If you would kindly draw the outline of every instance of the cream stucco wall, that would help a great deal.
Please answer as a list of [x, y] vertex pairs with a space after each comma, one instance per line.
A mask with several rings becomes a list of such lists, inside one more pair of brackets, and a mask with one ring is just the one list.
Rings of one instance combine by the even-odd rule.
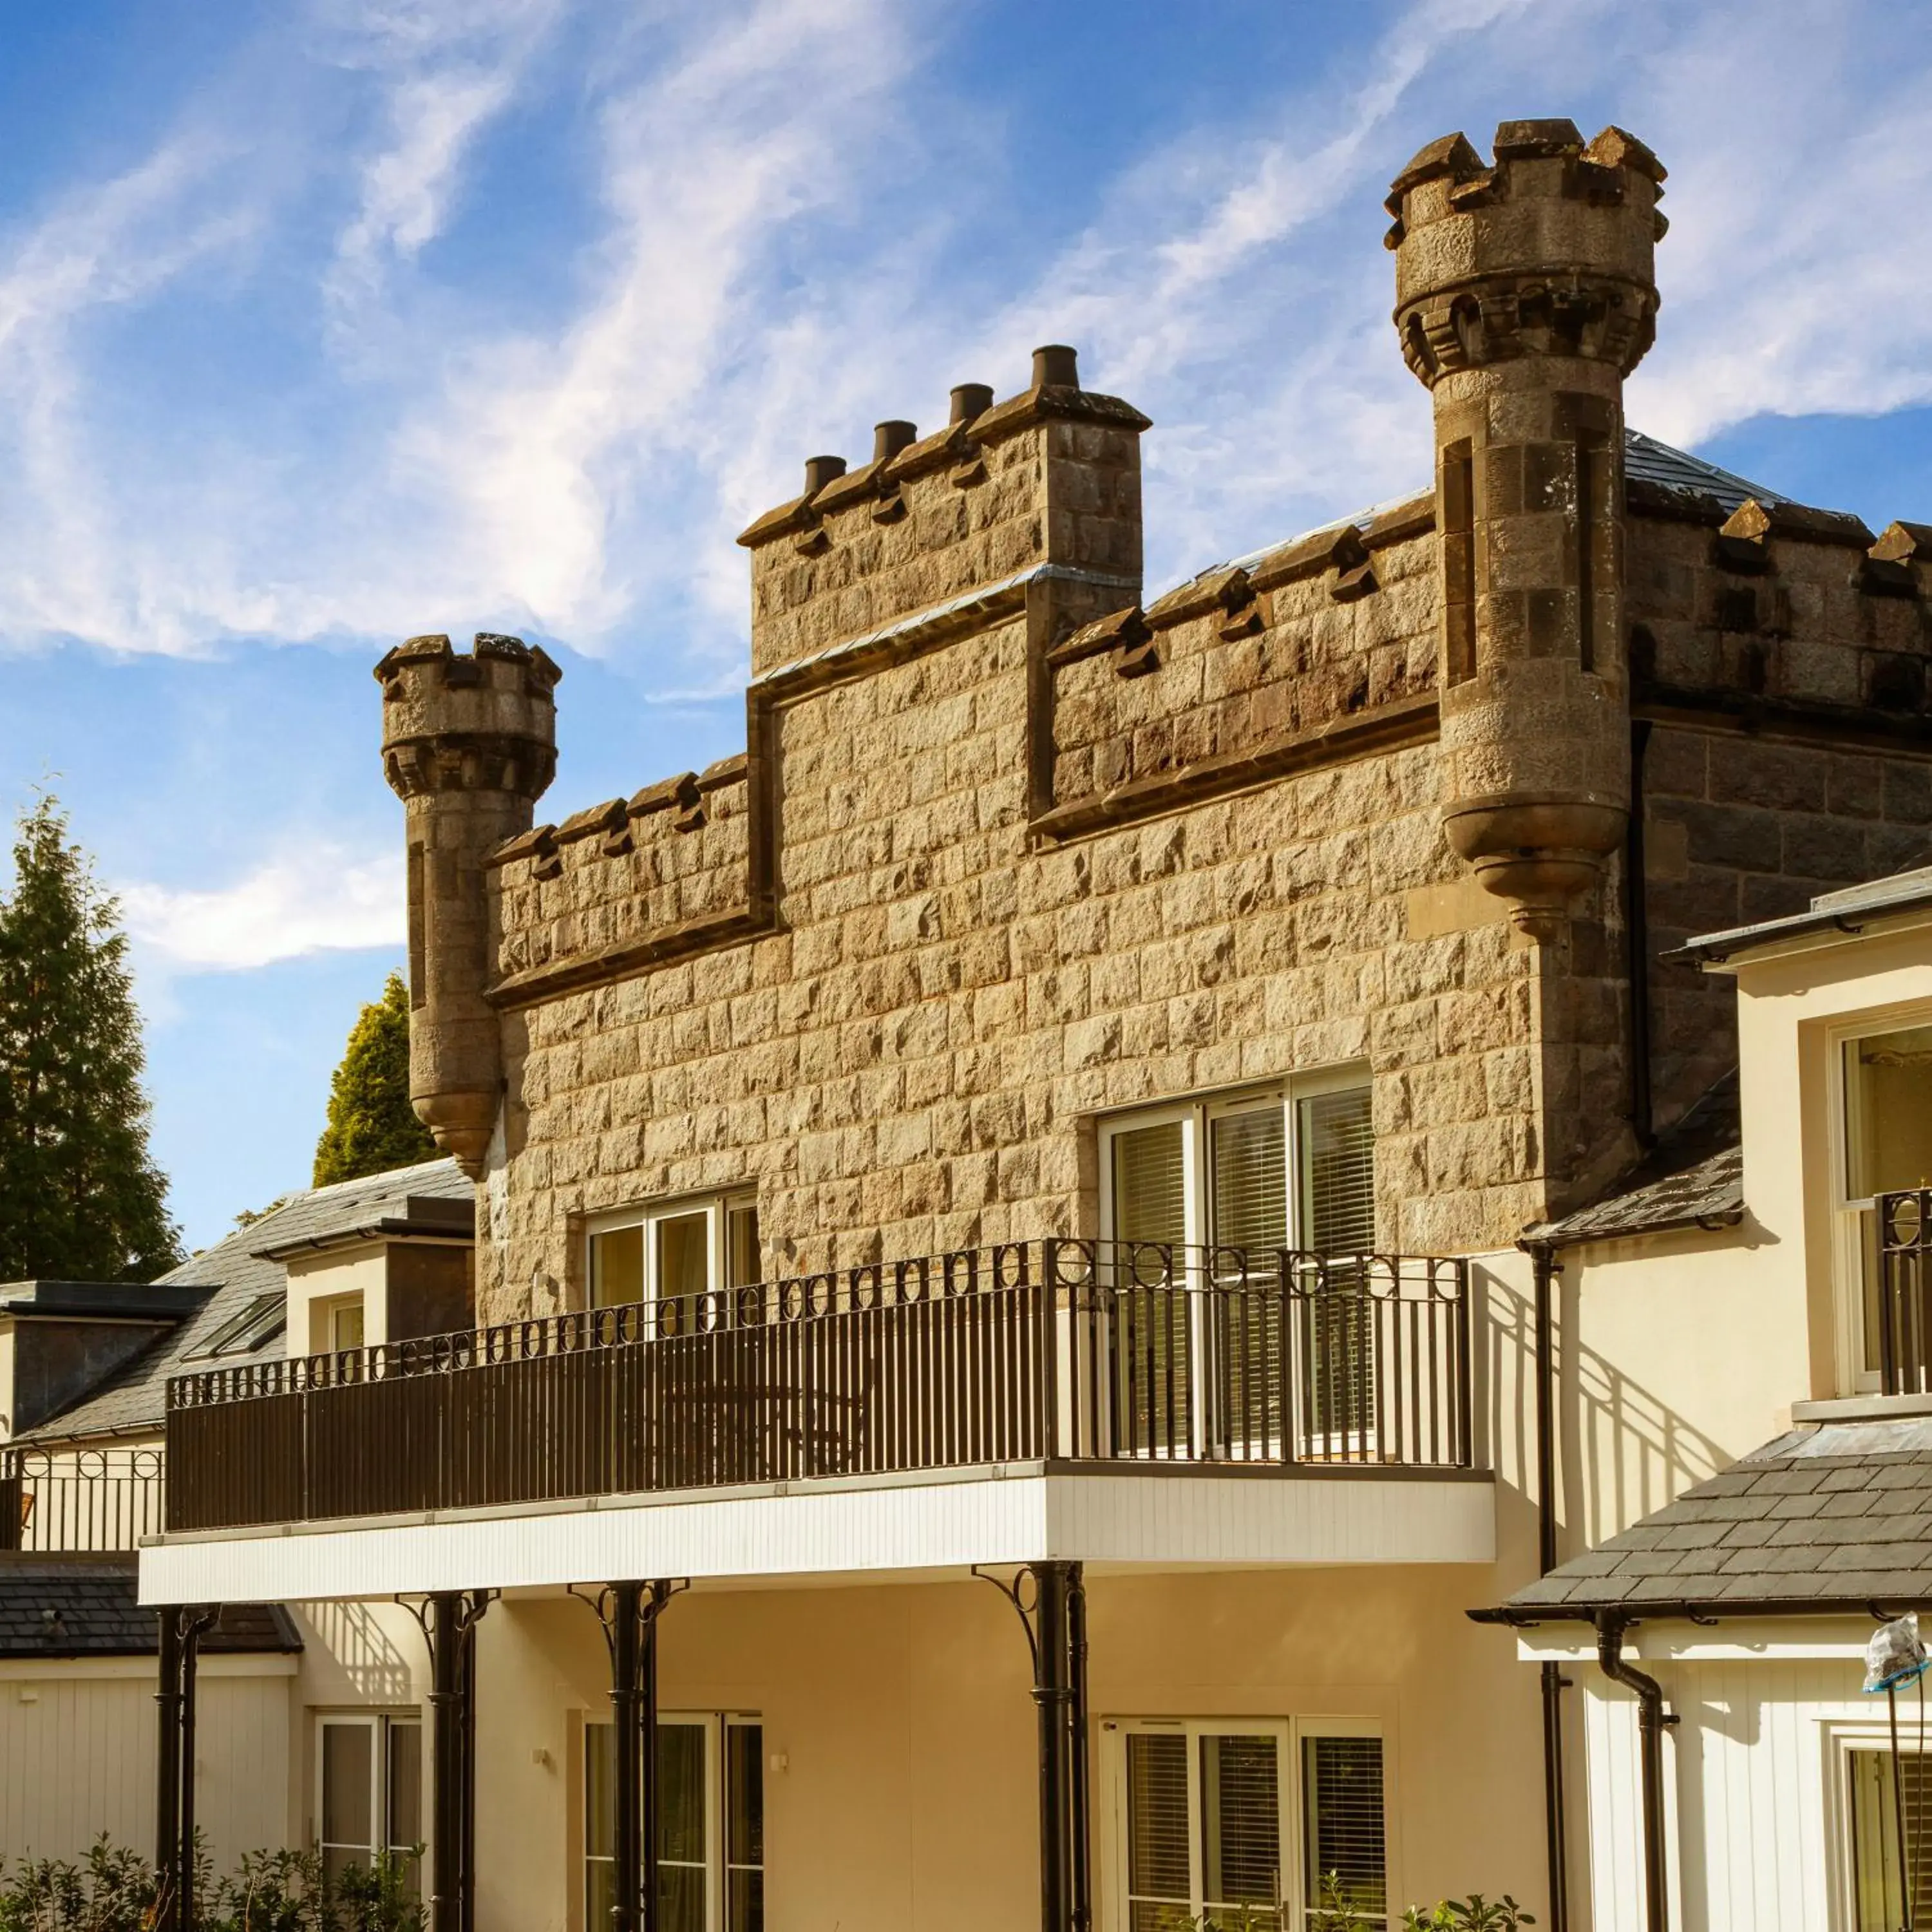
[[[977, 1932], [1037, 1918], [1036, 1729], [1027, 1648], [1012, 1611], [988, 1584], [964, 1579], [943, 1583], [782, 1592], [697, 1592], [675, 1600], [661, 1623], [660, 1702], [665, 1712], [758, 1713], [766, 1727], [768, 1923], [796, 1932]], [[1118, 1717], [1355, 1718], [1378, 1720], [1387, 1743], [1392, 1892], [1397, 1903], [1474, 1889], [1540, 1895], [1543, 1867], [1534, 1684], [1505, 1638], [1468, 1624], [1462, 1610], [1495, 1587], [1486, 1568], [1090, 1577], [1090, 1704], [1096, 1732], [1095, 1852], [1102, 1928], [1114, 1883], [1101, 1754], [1106, 1721]], [[598, 1626], [582, 1604], [556, 1600], [500, 1603], [485, 1619], [479, 1654], [479, 1932], [578, 1932], [581, 1724], [608, 1713], [608, 1662]]]
[[327, 1352], [330, 1346], [326, 1313], [328, 1305], [355, 1294], [362, 1297], [365, 1346], [378, 1346], [387, 1341], [386, 1244], [374, 1241], [330, 1250], [312, 1258], [292, 1258], [286, 1264], [288, 1295], [287, 1352], [292, 1357]]

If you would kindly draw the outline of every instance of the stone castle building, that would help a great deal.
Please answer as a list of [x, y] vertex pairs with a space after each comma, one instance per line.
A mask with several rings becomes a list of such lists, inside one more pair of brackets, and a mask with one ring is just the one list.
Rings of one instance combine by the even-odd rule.
[[1924, 713], [1932, 532], [1806, 508], [1685, 458], [1626, 427], [1622, 388], [1654, 334], [1663, 167], [1615, 128], [1586, 144], [1568, 122], [1505, 123], [1488, 164], [1459, 136], [1424, 148], [1390, 194], [1399, 347], [1434, 401], [1433, 482], [1413, 496], [1225, 563], [1150, 598], [1142, 583], [1138, 410], [1084, 386], [1071, 349], [1042, 348], [1018, 394], [962, 384], [941, 429], [881, 423], [868, 462], [812, 458], [800, 494], [751, 524], [752, 661], [743, 754], [533, 826], [554, 765], [554, 663], [512, 638], [413, 638], [382, 661], [386, 774], [407, 803], [415, 1095], [424, 1118], [482, 1183], [481, 1312], [493, 1320], [581, 1305], [596, 1217], [644, 1198], [748, 1195], [766, 1274], [1100, 1226], [1096, 1121], [1118, 1110], [1352, 1064], [1372, 1090], [1375, 1240], [1402, 1251], [1478, 1251], [1580, 1204], [1636, 1160], [1735, 1060], [1727, 990], [1655, 956], [1690, 934], [1793, 910], [1819, 891], [1907, 862], [1932, 823], [1932, 742]]

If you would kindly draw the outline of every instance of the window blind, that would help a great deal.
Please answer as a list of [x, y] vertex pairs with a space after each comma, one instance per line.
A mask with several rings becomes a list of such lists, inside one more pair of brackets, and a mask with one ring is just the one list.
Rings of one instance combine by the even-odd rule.
[[1371, 1090], [1366, 1086], [1304, 1098], [1298, 1102], [1301, 1208], [1300, 1244], [1321, 1253], [1345, 1254], [1366, 1252], [1375, 1246], [1373, 1131]]
[[1285, 1123], [1279, 1103], [1220, 1116], [1211, 1123], [1213, 1242], [1260, 1252], [1288, 1245]]
[[1191, 1908], [1187, 1738], [1181, 1733], [1134, 1733], [1127, 1738], [1128, 1886], [1130, 1932], [1166, 1932], [1186, 1922]]
[[1262, 1907], [1264, 1911], [1250, 1915], [1252, 1924], [1273, 1925], [1281, 1895], [1279, 1754], [1276, 1738], [1267, 1736], [1209, 1736], [1199, 1741], [1203, 1892], [1207, 1906]]
[[1116, 1133], [1112, 1138], [1114, 1234], [1120, 1240], [1182, 1244], [1187, 1240], [1184, 1135], [1182, 1123], [1174, 1121]]
[[1306, 1895], [1314, 1900], [1325, 1874], [1335, 1875], [1351, 1909], [1366, 1924], [1381, 1924], [1387, 1914], [1382, 1742], [1374, 1737], [1317, 1737], [1304, 1738], [1303, 1765]]
[[[1892, 1932], [1905, 1921], [1892, 1762], [1886, 1750], [1858, 1750], [1850, 1754], [1851, 1794], [1850, 1815], [1856, 1932]], [[1932, 1758], [1905, 1752], [1898, 1758], [1898, 1786], [1903, 1798], [1905, 1831], [1903, 1866], [1913, 1904], [1912, 1923], [1932, 1925]]]

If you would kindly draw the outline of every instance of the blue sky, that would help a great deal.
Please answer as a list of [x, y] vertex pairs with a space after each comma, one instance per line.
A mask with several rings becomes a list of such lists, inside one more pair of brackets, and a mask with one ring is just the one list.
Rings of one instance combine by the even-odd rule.
[[938, 420], [955, 382], [1018, 388], [1036, 342], [1076, 344], [1086, 380], [1145, 408], [1149, 589], [1417, 484], [1428, 470], [1427, 402], [1395, 350], [1381, 195], [1424, 140], [1525, 115], [1630, 128], [1670, 166], [1659, 344], [1630, 388], [1632, 422], [1793, 494], [1886, 520], [1932, 516], [1932, 21], [1922, 1], [1628, 0], [148, 0], [0, 1], [0, 800], [16, 806], [49, 776], [126, 908], [148, 1025], [156, 1149], [191, 1244], [306, 1177], [331, 1070], [356, 1010], [400, 958], [400, 812], [377, 772], [376, 657], [410, 632], [506, 628], [543, 640], [565, 665], [553, 817], [739, 748], [748, 596], [738, 528], [793, 490], [807, 453], [866, 451], [875, 419]]

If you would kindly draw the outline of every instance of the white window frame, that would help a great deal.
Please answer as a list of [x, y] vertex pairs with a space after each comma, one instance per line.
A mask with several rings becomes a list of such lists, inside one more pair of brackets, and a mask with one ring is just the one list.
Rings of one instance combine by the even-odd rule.
[[1866, 1013], [1832, 1026], [1826, 1031], [1826, 1190], [1840, 1391], [1847, 1396], [1880, 1393], [1882, 1384], [1880, 1364], [1864, 1359], [1863, 1216], [1876, 1212], [1873, 1200], [1850, 1196], [1849, 1176], [1852, 1152], [1852, 1092], [1846, 1076], [1847, 1052], [1858, 1040], [1932, 1024], [1932, 1006], [1922, 1004]]
[[[1858, 1932], [1857, 1876], [1855, 1862], [1850, 1784], [1852, 1757], [1860, 1752], [1890, 1756], [1890, 1737], [1887, 1724], [1882, 1720], [1830, 1721], [1822, 1726], [1826, 1754], [1824, 1821], [1830, 1879], [1831, 1932]], [[1918, 1754], [1906, 1744], [1908, 1718], [1904, 1708], [1900, 1713], [1900, 1755]], [[1916, 1734], [1916, 1691], [1910, 1720], [1915, 1744]], [[1932, 1758], [1932, 1735], [1928, 1735], [1927, 1756]]]
[[[738, 1727], [759, 1729], [763, 1754], [763, 1715], [751, 1712], [699, 1712], [666, 1710], [658, 1715], [659, 1729], [676, 1726], [701, 1729], [704, 1733], [705, 1877], [704, 1932], [725, 1932], [730, 1870], [728, 1838], [728, 1732]], [[598, 1730], [608, 1729], [614, 1720], [608, 1716], [587, 1712], [580, 1730], [576, 1772], [580, 1824], [576, 1852], [578, 1872], [573, 1923], [584, 1932], [602, 1932], [590, 1924], [590, 1820], [587, 1769], [590, 1742]]]
[[759, 1208], [758, 1196], [751, 1190], [734, 1190], [662, 1198], [587, 1218], [584, 1224], [583, 1292], [585, 1306], [594, 1306], [594, 1243], [599, 1236], [633, 1228], [640, 1229], [643, 1256], [642, 1300], [647, 1304], [661, 1299], [656, 1228], [662, 1222], [702, 1212], [706, 1218], [706, 1293], [722, 1292], [728, 1277], [729, 1216], [736, 1210]]
[[[1280, 1845], [1282, 1862], [1279, 1908], [1283, 1932], [1304, 1932], [1312, 1901], [1305, 1895], [1304, 1744], [1316, 1738], [1372, 1738], [1382, 1742], [1384, 1886], [1392, 1913], [1397, 1895], [1393, 1758], [1384, 1725], [1376, 1718], [1319, 1715], [1280, 1718], [1224, 1715], [1205, 1718], [1171, 1716], [1109, 1717], [1100, 1722], [1102, 1816], [1098, 1822], [1103, 1852], [1099, 1861], [1096, 1915], [1104, 1932], [1130, 1932], [1129, 1864], [1126, 1738], [1132, 1734], [1182, 1734], [1187, 1738], [1188, 1829], [1191, 1912], [1203, 1912], [1202, 1846], [1199, 1828], [1199, 1739], [1211, 1736], [1273, 1736], [1276, 1742]], [[1370, 1932], [1375, 1922], [1364, 1922], [1364, 1932]]]
[[[422, 1772], [417, 1805], [418, 1818], [425, 1820], [430, 1816], [429, 1761], [422, 1712], [414, 1708], [392, 1711], [316, 1709], [311, 1712], [313, 1792], [307, 1843], [320, 1853], [326, 1849], [348, 1851], [405, 1852], [415, 1848], [388, 1844], [391, 1810], [389, 1745], [392, 1731], [401, 1726], [415, 1729], [418, 1734], [418, 1761]], [[321, 1835], [325, 1818], [325, 1736], [331, 1727], [362, 1730], [367, 1736], [371, 1754], [370, 1814], [368, 1842], [325, 1841]]]
[[1179, 1122], [1183, 1126], [1184, 1218], [1189, 1245], [1208, 1245], [1210, 1201], [1207, 1168], [1214, 1121], [1274, 1103], [1282, 1111], [1288, 1246], [1294, 1250], [1304, 1245], [1304, 1206], [1300, 1183], [1300, 1136], [1298, 1102], [1331, 1093], [1372, 1088], [1372, 1072], [1366, 1062], [1352, 1062], [1300, 1073], [1277, 1081], [1194, 1096], [1101, 1116], [1098, 1122], [1101, 1239], [1114, 1240], [1114, 1141], [1118, 1135]]

